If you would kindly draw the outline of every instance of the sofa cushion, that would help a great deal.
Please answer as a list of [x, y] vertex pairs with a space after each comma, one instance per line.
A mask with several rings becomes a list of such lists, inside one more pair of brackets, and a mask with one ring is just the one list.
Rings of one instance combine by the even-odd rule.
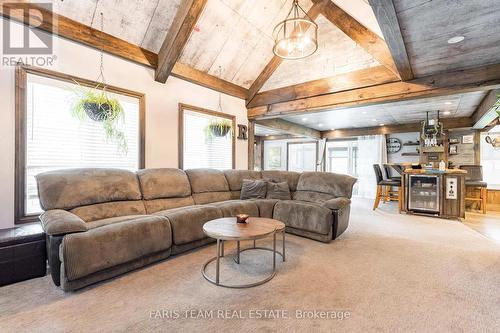
[[223, 172], [218, 170], [212, 169], [189, 169], [191, 170], [186, 170], [191, 186], [193, 193], [218, 192], [229, 192], [229, 186], [225, 176]]
[[238, 214], [247, 214], [250, 216], [259, 217], [259, 211], [258, 207], [256, 203], [250, 200], [228, 200], [230, 201], [217, 202], [209, 204], [210, 206], [214, 206], [220, 209], [224, 217], [234, 217]]
[[200, 205], [223, 201], [231, 200], [232, 199], [231, 192], [227, 192], [226, 191], [222, 192], [213, 192], [197, 193], [193, 194], [193, 198], [196, 205]]
[[274, 208], [273, 218], [278, 220], [284, 222], [286, 226], [292, 227], [297, 229], [328, 235], [332, 227], [333, 219], [332, 211], [325, 207], [320, 206], [316, 204], [308, 202], [293, 200], [286, 200], [282, 201], [278, 201]]
[[80, 169], [66, 169], [41, 173], [36, 176], [41, 207], [45, 210], [56, 209], [71, 209], [76, 207], [114, 201], [135, 200], [140, 200], [142, 196], [136, 174], [127, 170], [115, 169], [84, 168]]
[[350, 205], [351, 201], [350, 199], [343, 197], [338, 197], [340, 198], [336, 198], [328, 200], [322, 203], [322, 206], [326, 207], [332, 210], [339, 210], [344, 208]]
[[149, 200], [144, 200], [144, 204], [147, 212], [149, 214], [160, 211], [170, 209], [181, 207], [190, 206], [195, 205], [194, 200], [192, 196], [176, 198], [165, 198]]
[[202, 228], [204, 223], [211, 220], [223, 217], [221, 210], [214, 206], [198, 206], [192, 206], [179, 208], [157, 212], [155, 215], [160, 215], [166, 217], [170, 222], [172, 226], [173, 244], [180, 245], [206, 238]]
[[41, 222], [44, 232], [48, 235], [61, 235], [69, 233], [80, 232], [85, 232], [88, 228], [87, 224], [79, 217], [67, 211], [63, 210], [56, 209], [47, 211], [41, 214], [39, 218]]
[[124, 216], [120, 216], [102, 219], [89, 222], [86, 223], [88, 230], [112, 224], [117, 223], [132, 221], [139, 219], [147, 219], [149, 215], [126, 215]]
[[318, 203], [322, 203], [328, 200], [335, 198], [336, 197], [331, 194], [318, 192], [310, 191], [296, 191], [292, 196], [294, 200], [306, 201], [311, 202]]
[[297, 191], [310, 191], [324, 193], [332, 195], [334, 197], [342, 197], [351, 198], [353, 187], [356, 181], [356, 178], [347, 175], [327, 172], [305, 172], [300, 175], [297, 187]]
[[277, 182], [277, 183], [268, 181], [270, 182], [267, 182], [267, 191], [266, 198], [269, 199], [288, 200], [292, 200], [291, 195], [288, 183], [286, 182]]
[[262, 180], [258, 180], [244, 179], [242, 185], [241, 190], [240, 199], [244, 200], [247, 199], [265, 199], [267, 191], [267, 182]]
[[224, 173], [231, 191], [241, 191], [243, 182], [244, 179], [249, 180], [257, 180], [262, 178], [260, 171], [240, 170], [225, 170]]
[[157, 169], [145, 169], [137, 172], [141, 187], [144, 199], [148, 200], [153, 199], [164, 198], [187, 197], [191, 195], [191, 186], [188, 178], [186, 174], [183, 170], [172, 168], [159, 168]]
[[274, 207], [275, 205], [278, 201], [277, 199], [250, 199], [249, 201], [253, 202], [257, 205], [259, 210], [259, 215], [257, 216], [261, 217], [272, 218], [273, 216]]
[[134, 219], [120, 223], [115, 223], [92, 229], [85, 232], [66, 235], [62, 241], [61, 250], [61, 259], [64, 263], [65, 275], [69, 281], [84, 277], [92, 273], [100, 271], [156, 253], [167, 250], [171, 247], [171, 226], [166, 218], [159, 216], [139, 216]]
[[301, 173], [289, 171], [269, 170], [266, 171], [262, 171], [261, 173], [262, 175], [262, 179], [273, 182], [287, 182], [289, 186], [291, 192], [295, 191], [297, 188], [297, 184]]
[[82, 219], [87, 222], [103, 219], [115, 217], [125, 215], [134, 215], [147, 214], [142, 200], [137, 200], [135, 201], [119, 201], [103, 203], [78, 207], [71, 210], [71, 212], [78, 216]]

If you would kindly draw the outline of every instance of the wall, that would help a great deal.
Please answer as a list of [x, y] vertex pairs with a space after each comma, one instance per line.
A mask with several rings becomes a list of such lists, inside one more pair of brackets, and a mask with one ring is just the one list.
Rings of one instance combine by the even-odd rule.
[[472, 143], [463, 143], [463, 136], [468, 135], [475, 136], [475, 131], [466, 129], [459, 129], [455, 130], [449, 130], [449, 139], [458, 139], [459, 144], [455, 144], [457, 147], [457, 155], [448, 155], [448, 161], [457, 166], [471, 164], [475, 164], [475, 154], [476, 150], [479, 150], [479, 145]]
[[[416, 149], [420, 146], [402, 146], [402, 148], [399, 152], [395, 153], [388, 153], [388, 163], [419, 163], [419, 156], [404, 156], [401, 154], [405, 153], [416, 152]], [[402, 133], [390, 134], [386, 137], [391, 138], [396, 138], [400, 140], [402, 145], [403, 144], [410, 141], [415, 142], [419, 140], [419, 132], [412, 132], [410, 133]]]
[[[219, 94], [215, 91], [172, 77], [164, 85], [154, 81], [154, 70], [110, 55], [104, 55], [105, 76], [108, 84], [144, 93], [146, 94], [146, 167], [178, 167], [178, 103], [185, 103], [217, 111]], [[14, 220], [14, 187], [15, 101], [15, 91], [14, 68], [0, 65], [0, 99], [2, 107], [0, 113], [0, 150], [1, 154], [0, 185], [0, 229], [13, 226]], [[54, 37], [55, 48], [54, 53], [57, 57], [54, 66], [46, 68], [88, 79], [95, 80], [98, 76], [100, 55], [98, 51], [67, 40]], [[234, 114], [238, 124], [247, 124], [245, 101], [228, 95], [222, 95], [222, 107], [224, 112]], [[247, 141], [237, 140], [236, 149], [236, 169], [247, 169]], [[0, 32], [3, 21], [0, 17]]]

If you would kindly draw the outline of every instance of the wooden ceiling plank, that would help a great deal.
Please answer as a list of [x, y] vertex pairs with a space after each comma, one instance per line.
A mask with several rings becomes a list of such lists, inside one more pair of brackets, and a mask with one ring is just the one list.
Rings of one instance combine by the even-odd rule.
[[404, 81], [410, 80], [414, 78], [412, 70], [401, 31], [393, 1], [394, 0], [368, 0], [371, 6], [384, 36], [385, 41], [389, 49], [396, 67], [398, 71], [400, 78]]
[[[386, 67], [399, 77], [399, 72], [393, 60], [390, 50], [384, 40], [360, 23], [346, 12], [336, 5], [331, 1], [328, 1], [323, 8], [322, 14], [331, 22], [353, 40], [367, 52], [375, 58], [378, 62]], [[320, 0], [312, 0], [314, 4], [322, 1]]]
[[[40, 30], [55, 34], [61, 37], [98, 49], [102, 47], [105, 52], [155, 69], [157, 62], [157, 55], [152, 52], [113, 36], [105, 33], [61, 15], [52, 12], [35, 4], [20, 2], [15, 3], [5, 2], [0, 7], [0, 12], [3, 17], [17, 21], [26, 24], [31, 20], [41, 23], [36, 27]], [[22, 11], [15, 9], [23, 9]]]
[[500, 99], [500, 89], [493, 89], [485, 96], [481, 103], [475, 111], [472, 116], [473, 124], [474, 122], [473, 129], [483, 129], [487, 126], [494, 120], [498, 117], [496, 110], [495, 105]]
[[[332, 139], [367, 135], [390, 134], [400, 133], [419, 132], [422, 126], [422, 122], [412, 122], [414, 123], [391, 125], [370, 127], [346, 129], [338, 129], [331, 131], [321, 131], [321, 137], [323, 138]], [[472, 119], [469, 117], [461, 117], [457, 118], [443, 118], [441, 120], [445, 129], [468, 128], [472, 126]]]
[[406, 82], [394, 82], [368, 87], [355, 89], [317, 96], [299, 99], [292, 101], [266, 105], [248, 109], [248, 115], [249, 119], [272, 117], [284, 114], [305, 113], [315, 111], [328, 110], [381, 103], [418, 98], [440, 96], [475, 91], [481, 91], [500, 88], [500, 63], [476, 68], [438, 74], [416, 79]]
[[386, 83], [400, 81], [395, 75], [384, 66], [379, 66], [368, 68], [342, 74], [336, 76], [307, 82], [299, 84], [258, 93], [247, 106], [250, 108], [263, 105], [289, 101], [297, 99], [316, 96], [336, 92]]
[[[272, 75], [279, 66], [283, 61], [283, 59], [275, 55], [269, 62], [262, 71], [257, 78], [252, 84], [249, 89], [249, 93], [247, 99], [247, 105], [251, 102], [254, 97]], [[321, 13], [326, 3], [331, 1], [329, 0], [317, 0], [309, 10], [308, 9], [307, 15], [314, 21]]]
[[301, 125], [285, 120], [277, 118], [267, 119], [257, 121], [256, 124], [266, 127], [280, 130], [289, 134], [302, 137], [308, 137], [318, 139], [322, 137], [320, 131]]
[[172, 71], [172, 70], [188, 40], [191, 33], [207, 2], [207, 0], [182, 0], [178, 10], [158, 54], [158, 64], [155, 75], [155, 80], [159, 82], [165, 83]]
[[[17, 3], [3, 3], [0, 7], [0, 13], [3, 17], [26, 24], [32, 18], [38, 23], [42, 17], [43, 20], [37, 28], [44, 31], [55, 34], [61, 37], [99, 50], [103, 47], [104, 52], [154, 69], [157, 67], [158, 57], [155, 53], [83, 24], [61, 15], [56, 14], [34, 4], [19, 2]], [[249, 90], [205, 73], [199, 71], [185, 64], [178, 63], [173, 67], [172, 75], [179, 78], [238, 98], [245, 99]], [[23, 8], [23, 11], [13, 9]]]
[[248, 90], [242, 87], [227, 81], [223, 80], [204, 72], [198, 70], [190, 66], [177, 62], [174, 66], [172, 72], [172, 76], [218, 91], [238, 98], [245, 99], [248, 94]]

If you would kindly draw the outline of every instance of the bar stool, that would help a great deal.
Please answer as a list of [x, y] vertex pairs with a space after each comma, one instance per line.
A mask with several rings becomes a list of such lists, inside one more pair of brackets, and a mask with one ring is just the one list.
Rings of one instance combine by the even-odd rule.
[[483, 181], [483, 174], [481, 165], [461, 165], [460, 168], [467, 171], [467, 175], [465, 177], [465, 183], [466, 189], [469, 188], [480, 189], [480, 198], [472, 197], [465, 197], [465, 200], [476, 201], [480, 201], [480, 208], [483, 214], [486, 214], [487, 194], [487, 183]]
[[[401, 184], [401, 180], [385, 179], [383, 177], [382, 170], [378, 164], [374, 164], [373, 167], [375, 172], [377, 184], [376, 198], [374, 203], [373, 210], [377, 209], [381, 199], [385, 202], [386, 201], [399, 201], [399, 207], [401, 208], [400, 196]], [[392, 191], [391, 188], [394, 187], [398, 187], [398, 191]]]
[[386, 179], [397, 180], [401, 181], [401, 176], [391, 176], [391, 168], [393, 167], [395, 167], [388, 164], [383, 164], [383, 167], [385, 171], [386, 177]]

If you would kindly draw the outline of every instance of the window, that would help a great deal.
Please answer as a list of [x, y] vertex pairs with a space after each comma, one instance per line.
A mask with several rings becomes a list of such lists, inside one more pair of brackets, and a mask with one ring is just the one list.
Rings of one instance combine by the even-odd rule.
[[83, 86], [96, 86], [94, 82], [49, 71], [36, 69], [29, 67], [19, 67], [16, 76], [17, 85], [16, 136], [17, 143], [16, 160], [16, 222], [27, 222], [35, 220], [42, 210], [39, 204], [35, 177], [38, 173], [59, 169], [89, 167], [117, 168], [135, 170], [144, 167], [143, 130], [143, 95], [112, 87], [107, 87], [108, 94], [119, 101], [124, 110], [124, 122], [118, 125], [123, 132], [127, 143], [127, 150], [120, 149], [116, 141], [106, 139], [101, 123], [92, 121], [81, 121], [73, 116], [71, 108], [75, 100], [75, 90], [80, 89], [74, 80]]
[[[350, 175], [354, 177], [358, 177], [358, 144], [357, 140], [341, 140], [337, 141], [328, 141], [326, 147], [326, 171], [331, 172]], [[353, 190], [353, 195], [357, 195], [357, 183], [356, 183]]]
[[317, 155], [317, 142], [309, 142], [299, 143], [291, 142], [288, 143], [287, 166], [287, 170], [290, 171], [304, 172], [305, 171], [316, 171]]
[[492, 144], [491, 144], [486, 141], [486, 137], [489, 136], [491, 140], [495, 140], [495, 138], [500, 137], [500, 126], [497, 126], [486, 133], [481, 133], [480, 146], [480, 152], [481, 164], [483, 168], [483, 177], [484, 181], [488, 184], [488, 189], [500, 190], [500, 148], [494, 148]]
[[235, 116], [223, 113], [200, 108], [183, 104], [179, 104], [179, 141], [180, 145], [179, 150], [180, 154], [179, 159], [179, 168], [183, 169], [202, 168], [210, 168], [222, 170], [235, 168], [235, 135], [228, 134], [224, 136], [207, 135], [207, 128], [211, 122], [226, 119], [230, 121], [234, 130], [236, 126]]

